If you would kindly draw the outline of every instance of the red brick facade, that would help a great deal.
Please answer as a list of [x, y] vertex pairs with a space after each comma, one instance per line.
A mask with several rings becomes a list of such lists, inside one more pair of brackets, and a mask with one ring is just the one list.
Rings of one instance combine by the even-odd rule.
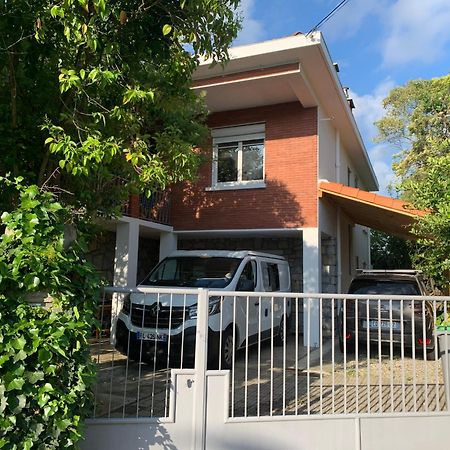
[[[210, 128], [265, 122], [265, 188], [215, 191], [206, 191], [205, 188], [211, 186], [211, 175], [212, 165], [210, 161], [202, 167], [197, 183], [180, 185], [172, 190], [172, 223], [175, 230], [253, 229], [268, 228], [316, 227], [318, 222], [317, 180], [318, 174], [317, 159], [317, 108], [304, 108], [297, 102], [242, 110], [217, 113], [210, 115], [209, 124]], [[211, 155], [213, 150], [208, 150], [207, 155]]]

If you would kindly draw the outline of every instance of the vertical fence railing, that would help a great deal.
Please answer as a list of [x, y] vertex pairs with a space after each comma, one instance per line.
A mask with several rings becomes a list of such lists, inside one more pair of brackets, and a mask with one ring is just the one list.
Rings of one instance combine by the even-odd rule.
[[[367, 296], [324, 294], [251, 293], [247, 292], [225, 294], [215, 291], [210, 296], [222, 295], [222, 306], [219, 322], [222, 330], [233, 323], [233, 350], [230, 383], [230, 418], [293, 415], [418, 414], [448, 413], [446, 397], [449, 376], [441, 363], [446, 348], [439, 348], [435, 325], [437, 317], [447, 308], [450, 297]], [[305, 331], [297, 313], [297, 304], [305, 304]], [[318, 347], [311, 346], [310, 332], [318, 336]], [[318, 321], [311, 312], [312, 303], [317, 307]], [[252, 312], [250, 306], [254, 304], [258, 306]], [[227, 313], [227, 301], [232, 315]]]
[[[204, 398], [206, 368], [230, 370], [229, 411], [230, 418], [299, 415], [400, 414], [447, 414], [450, 399], [448, 367], [450, 332], [444, 331], [438, 336], [434, 327], [440, 315], [446, 313], [450, 297], [365, 296], [325, 294], [267, 293], [141, 288], [106, 288], [99, 306], [98, 318], [101, 326], [91, 336], [92, 357], [98, 368], [97, 382], [94, 388], [95, 400], [93, 418], [129, 418], [168, 417], [170, 413], [171, 370], [177, 368], [195, 368], [194, 384], [197, 402]], [[196, 404], [196, 420], [199, 424], [203, 419], [205, 405]], [[310, 345], [310, 332], [318, 336], [317, 348]], [[299, 318], [299, 306], [304, 307], [305, 320]], [[112, 310], [118, 311], [117, 320], [110, 321]], [[311, 316], [311, 304], [318, 308]]]

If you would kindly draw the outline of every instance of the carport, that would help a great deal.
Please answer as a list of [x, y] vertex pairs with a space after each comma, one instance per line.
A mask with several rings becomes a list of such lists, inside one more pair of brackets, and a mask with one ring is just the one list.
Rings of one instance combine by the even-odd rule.
[[413, 239], [410, 229], [418, 217], [423, 217], [426, 213], [423, 211], [413, 209], [410, 203], [389, 197], [380, 195], [357, 188], [351, 187], [338, 183], [322, 181], [319, 185], [319, 197], [330, 200], [342, 208], [346, 215], [356, 223], [362, 225], [407, 239]]

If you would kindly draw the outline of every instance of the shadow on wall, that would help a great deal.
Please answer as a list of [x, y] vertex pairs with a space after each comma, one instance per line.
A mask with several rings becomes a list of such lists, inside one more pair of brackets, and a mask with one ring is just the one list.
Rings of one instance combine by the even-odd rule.
[[153, 433], [149, 433], [146, 438], [138, 437], [138, 439], [145, 443], [145, 447], [138, 446], [135, 450], [146, 449], [150, 449], [154, 448], [168, 450], [182, 450], [181, 448], [175, 445], [171, 438], [170, 434], [166, 428], [159, 422], [156, 426], [156, 431]]
[[175, 188], [174, 193], [177, 200], [173, 210], [178, 212], [174, 218], [174, 226], [179, 229], [213, 229], [254, 228], [271, 228], [302, 227], [305, 221], [302, 212], [301, 199], [288, 190], [283, 182], [272, 180], [266, 180], [264, 189], [244, 189], [213, 191], [204, 190], [206, 186], [204, 178], [195, 183], [186, 183]]

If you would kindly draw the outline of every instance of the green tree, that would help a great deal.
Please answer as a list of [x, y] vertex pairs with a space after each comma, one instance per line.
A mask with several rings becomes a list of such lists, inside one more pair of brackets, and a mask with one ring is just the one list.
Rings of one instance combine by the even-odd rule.
[[222, 61], [227, 59], [227, 49], [240, 28], [235, 12], [239, 0], [119, 1], [95, 0], [66, 0], [55, 2], [48, 0], [15, 1], [7, 0], [0, 5], [0, 147], [2, 151], [1, 172], [23, 176], [27, 182], [51, 189], [61, 188], [62, 201], [94, 212], [99, 209], [113, 210], [129, 190], [152, 191], [181, 180], [194, 178], [200, 159], [195, 149], [204, 140], [206, 129], [202, 123], [206, 113], [202, 100], [196, 97], [190, 88], [191, 77], [201, 58]]
[[[195, 177], [201, 156], [196, 149], [205, 137], [206, 128], [203, 122], [207, 112], [201, 98], [196, 97], [190, 88], [192, 74], [202, 57], [215, 62], [227, 61], [227, 50], [240, 26], [235, 10], [240, 0], [59, 0], [4, 0], [0, 6], [0, 210], [0, 219], [0, 449], [43, 449], [74, 448], [81, 436], [83, 419], [90, 406], [89, 386], [93, 375], [88, 338], [93, 328], [99, 282], [92, 267], [83, 258], [86, 243], [91, 236], [89, 224], [98, 213], [118, 214], [123, 200], [130, 191], [153, 192], [175, 182]], [[31, 294], [50, 295], [54, 302], [52, 310], [30, 307], [27, 302]], [[68, 225], [77, 227], [77, 239], [67, 247], [64, 237]]]
[[440, 287], [448, 285], [448, 272], [450, 268], [450, 91], [450, 75], [445, 77], [428, 80], [411, 81], [402, 87], [395, 88], [383, 102], [387, 113], [377, 124], [379, 131], [379, 140], [388, 142], [395, 145], [400, 149], [393, 167], [399, 179], [398, 187], [404, 199], [411, 201], [414, 207], [429, 213], [417, 221], [413, 228], [418, 240], [412, 257], [414, 266], [421, 269], [428, 275], [433, 277]]
[[371, 230], [371, 261], [374, 269], [410, 269], [412, 265], [410, 255], [410, 246], [407, 241], [396, 236], [387, 234], [376, 230]]

